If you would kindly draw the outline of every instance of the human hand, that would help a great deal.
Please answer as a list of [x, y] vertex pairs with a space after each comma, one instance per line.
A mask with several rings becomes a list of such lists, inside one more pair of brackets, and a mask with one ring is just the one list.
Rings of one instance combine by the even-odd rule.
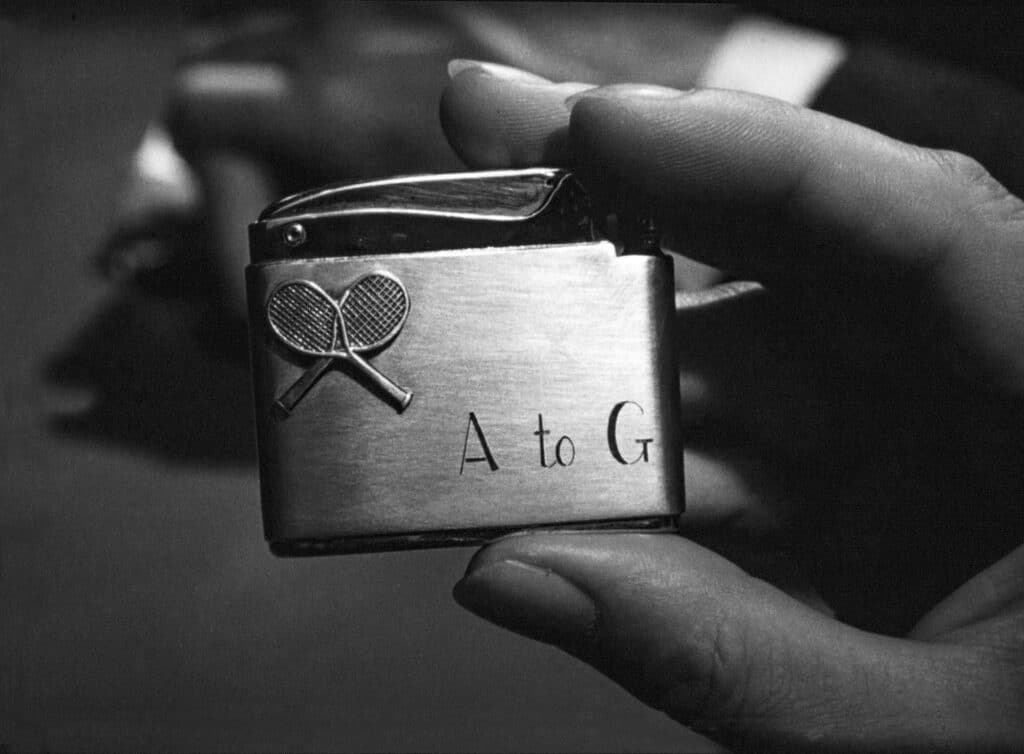
[[[482, 70], [462, 65], [442, 98], [442, 121], [453, 148], [474, 168], [570, 163], [608, 209], [642, 205], [656, 216], [671, 248], [763, 285], [681, 296], [678, 318], [688, 499], [682, 522], [690, 538], [627, 534], [523, 534], [482, 549], [454, 591], [461, 604], [496, 623], [559, 646], [590, 663], [651, 705], [727, 744], [864, 748], [1019, 748], [1024, 742], [1024, 562], [1020, 450], [1024, 401], [1024, 206], [967, 157], [910, 146], [834, 118], [762, 98], [721, 91], [682, 92], [655, 87], [560, 85], [505, 69]], [[839, 619], [811, 606], [806, 581], [817, 589]]]

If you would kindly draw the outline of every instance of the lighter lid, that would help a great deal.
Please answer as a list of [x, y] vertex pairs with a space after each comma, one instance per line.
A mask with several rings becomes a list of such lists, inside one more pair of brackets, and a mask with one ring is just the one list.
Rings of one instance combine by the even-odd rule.
[[589, 197], [570, 171], [554, 168], [530, 169], [415, 175], [324, 187], [289, 196], [267, 207], [250, 229], [252, 261], [433, 251], [452, 249], [587, 242], [595, 239]]

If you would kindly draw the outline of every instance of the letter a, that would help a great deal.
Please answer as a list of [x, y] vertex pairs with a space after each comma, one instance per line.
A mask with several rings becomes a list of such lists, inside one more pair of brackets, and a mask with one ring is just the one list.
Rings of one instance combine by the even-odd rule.
[[[464, 446], [460, 468], [460, 474], [462, 476], [466, 463], [487, 462], [491, 471], [495, 471], [499, 468], [490, 450], [484, 434], [474, 413], [470, 411], [465, 435]], [[469, 432], [471, 428], [475, 431], [483, 456], [467, 457]]]

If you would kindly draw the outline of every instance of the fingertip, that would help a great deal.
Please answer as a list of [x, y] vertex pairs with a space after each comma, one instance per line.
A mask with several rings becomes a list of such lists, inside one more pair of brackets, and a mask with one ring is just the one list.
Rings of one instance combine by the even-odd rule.
[[450, 146], [462, 161], [472, 168], [485, 169], [507, 166], [509, 157], [501, 132], [493, 130], [487, 103], [492, 94], [483, 74], [476, 70], [467, 70], [458, 74], [443, 90], [439, 106], [439, 115], [442, 129]]
[[447, 65], [448, 76], [453, 79], [464, 72], [472, 72], [490, 76], [497, 79], [509, 81], [546, 85], [551, 83], [548, 79], [519, 68], [491, 62], [460, 58], [456, 58], [449, 61]]
[[705, 554], [719, 561], [713, 555], [688, 540], [671, 533], [603, 532], [580, 530], [559, 530], [555, 531], [526, 531], [505, 536], [477, 552], [467, 568], [467, 576], [501, 561], [516, 561], [555, 571], [583, 587], [590, 584], [597, 588], [606, 583], [618, 583], [620, 577], [630, 571], [648, 568], [665, 576], [676, 566], [687, 561], [699, 562]]
[[453, 79], [462, 72], [479, 70], [480, 66], [478, 62], [473, 60], [457, 58], [449, 60], [446, 66], [446, 70], [449, 78]]
[[554, 552], [563, 545], [562, 540], [567, 536], [571, 536], [572, 532], [530, 531], [521, 531], [505, 535], [491, 542], [480, 549], [474, 554], [467, 566], [465, 576], [470, 576], [476, 572], [496, 563], [508, 560], [539, 564], [546, 553]]
[[616, 84], [592, 88], [570, 95], [565, 101], [566, 105], [571, 108], [578, 102], [585, 98], [591, 98], [628, 101], [639, 99], [670, 99], [689, 95], [694, 90], [682, 90], [658, 85], [642, 84]]
[[460, 606], [482, 618], [512, 631], [571, 650], [577, 649], [592, 630], [597, 617], [596, 607], [590, 597], [569, 581], [550, 569], [515, 560], [501, 559], [476, 568], [453, 588], [453, 597]]
[[468, 66], [460, 69], [443, 91], [440, 102], [440, 116], [442, 127], [453, 150], [471, 167], [482, 169], [531, 166], [539, 164], [558, 165], [567, 164], [570, 156], [566, 139], [570, 112], [564, 101], [570, 94], [590, 88], [590, 84], [574, 82], [555, 84], [539, 78], [529, 81], [497, 77], [478, 67]]

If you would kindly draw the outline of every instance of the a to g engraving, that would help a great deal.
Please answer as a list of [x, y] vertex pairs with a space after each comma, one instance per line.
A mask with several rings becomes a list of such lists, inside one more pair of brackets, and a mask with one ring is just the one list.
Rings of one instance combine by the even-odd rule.
[[[642, 416], [646, 413], [640, 404], [630, 399], [615, 403], [609, 413], [604, 437], [609, 455], [616, 463], [626, 466], [651, 463], [651, 446], [656, 442], [653, 437], [633, 438], [632, 442], [636, 445], [635, 454], [627, 458], [626, 443], [620, 436], [620, 424], [625, 423], [623, 413]], [[544, 469], [565, 468], [572, 466], [577, 456], [576, 441], [569, 435], [552, 436], [552, 430], [545, 426], [543, 413], [537, 413], [537, 429], [531, 433], [537, 440], [537, 455], [534, 462], [528, 465]], [[475, 412], [471, 411], [466, 424], [458, 476], [466, 474], [466, 465], [484, 463], [490, 472], [500, 471], [499, 451], [492, 448], [482, 424]]]

